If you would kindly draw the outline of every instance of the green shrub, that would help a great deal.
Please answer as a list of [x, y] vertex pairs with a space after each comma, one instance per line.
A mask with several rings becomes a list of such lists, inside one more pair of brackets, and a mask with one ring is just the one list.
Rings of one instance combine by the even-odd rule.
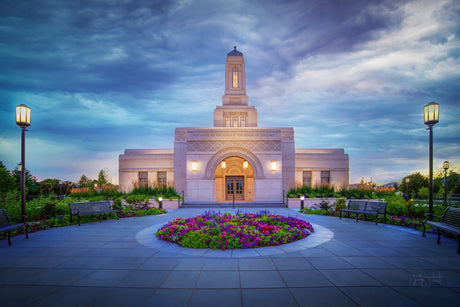
[[423, 187], [418, 190], [418, 196], [422, 199], [426, 199], [424, 200], [428, 199], [429, 193], [429, 188], [427, 187]]
[[142, 186], [137, 186], [132, 190], [130, 194], [133, 195], [151, 195], [149, 196], [163, 195], [164, 198], [169, 198], [174, 196], [178, 196], [178, 194], [173, 185], [160, 185], [152, 187], [151, 186], [141, 185]]
[[295, 198], [301, 195], [306, 195], [310, 198], [323, 197], [330, 197], [337, 198], [344, 197], [348, 199], [376, 199], [393, 196], [396, 196], [395, 192], [386, 192], [384, 191], [376, 192], [372, 190], [348, 189], [342, 188], [335, 192], [333, 187], [323, 186], [316, 187], [314, 188], [306, 186], [295, 186], [290, 189], [287, 193], [289, 198]]
[[126, 197], [126, 202], [131, 205], [133, 205], [139, 208], [141, 207], [145, 207], [148, 205], [149, 199], [153, 196], [149, 195], [137, 195], [133, 194]]
[[0, 208], [5, 209], [5, 210], [10, 218], [12, 223], [19, 223], [21, 220], [21, 196], [20, 192], [16, 191], [9, 191], [0, 203]]
[[112, 209], [123, 209], [122, 202], [122, 197], [120, 197], [116, 198], [113, 202]]
[[56, 205], [56, 214], [59, 215], [63, 215], [70, 214], [70, 209], [68, 205], [70, 203], [75, 202], [79, 202], [78, 199], [77, 199], [70, 197], [66, 197], [58, 202]]
[[204, 248], [208, 247], [206, 242], [210, 237], [208, 233], [203, 231], [203, 229], [199, 229], [199, 230], [189, 232], [186, 236], [183, 237], [180, 243], [181, 247], [196, 248]]
[[403, 197], [401, 196], [391, 196], [384, 199], [388, 202], [387, 203], [386, 214], [390, 215], [401, 216], [406, 216], [407, 214], [407, 208], [406, 203]]
[[109, 199], [106, 196], [102, 195], [97, 195], [95, 196], [89, 197], [88, 200], [90, 202], [94, 202], [103, 201]]
[[63, 215], [70, 214], [70, 209], [67, 203], [58, 202], [55, 206], [56, 211], [56, 215]]
[[115, 189], [105, 189], [100, 191], [96, 190], [92, 190], [88, 192], [75, 193], [71, 194], [71, 197], [81, 199], [91, 199], [96, 198], [100, 196], [102, 196], [102, 200], [111, 200], [124, 195], [124, 193], [119, 191]]
[[167, 212], [163, 209], [155, 208], [151, 208], [147, 210], [148, 215], [154, 215], [163, 214]]
[[337, 210], [344, 209], [346, 208], [346, 204], [347, 202], [346, 198], [337, 198], [334, 204], [334, 209]]

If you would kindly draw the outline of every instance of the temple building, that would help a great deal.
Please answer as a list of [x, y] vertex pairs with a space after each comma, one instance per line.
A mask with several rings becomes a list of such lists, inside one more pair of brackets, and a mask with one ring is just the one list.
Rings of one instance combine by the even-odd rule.
[[184, 191], [184, 203], [190, 204], [211, 203], [220, 203], [232, 201], [260, 203], [281, 203], [286, 192], [294, 185], [305, 185], [314, 186], [326, 184], [338, 187], [347, 187], [349, 182], [349, 158], [343, 149], [295, 149], [294, 128], [272, 128], [258, 127], [258, 116], [256, 108], [248, 104], [248, 97], [246, 92], [245, 65], [243, 54], [235, 48], [227, 54], [225, 72], [225, 90], [222, 100], [222, 105], [216, 106], [214, 113], [214, 127], [196, 128], [175, 128], [174, 149], [126, 149], [119, 157], [119, 179], [120, 191], [129, 192], [136, 185], [142, 184], [155, 185], [173, 182], [177, 191]]

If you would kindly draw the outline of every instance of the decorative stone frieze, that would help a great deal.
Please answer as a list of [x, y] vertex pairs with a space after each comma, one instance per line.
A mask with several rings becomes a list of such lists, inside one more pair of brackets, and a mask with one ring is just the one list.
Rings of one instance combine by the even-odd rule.
[[[250, 141], [265, 140], [269, 141], [272, 140], [279, 140], [281, 134], [280, 129], [272, 129], [268, 130], [264, 129], [238, 128], [214, 129], [197, 129], [189, 128], [187, 135], [187, 141], [208, 141], [235, 140], [246, 140]], [[177, 135], [176, 136], [176, 140], [178, 140]]]
[[277, 152], [281, 151], [281, 146], [280, 142], [272, 141], [274, 142], [248, 141], [241, 142], [227, 141], [215, 141], [211, 142], [205, 141], [200, 142], [187, 142], [187, 152], [216, 152], [226, 148], [233, 147], [237, 147], [246, 149], [253, 152]]

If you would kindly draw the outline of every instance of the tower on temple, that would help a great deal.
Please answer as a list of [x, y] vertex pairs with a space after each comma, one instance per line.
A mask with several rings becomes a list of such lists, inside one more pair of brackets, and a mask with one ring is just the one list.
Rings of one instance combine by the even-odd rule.
[[225, 93], [222, 97], [222, 106], [217, 106], [214, 112], [214, 127], [231, 127], [235, 128], [242, 127], [257, 127], [257, 111], [254, 106], [248, 106], [248, 97], [246, 94], [246, 85], [245, 66], [243, 54], [235, 48], [227, 54], [225, 73]]

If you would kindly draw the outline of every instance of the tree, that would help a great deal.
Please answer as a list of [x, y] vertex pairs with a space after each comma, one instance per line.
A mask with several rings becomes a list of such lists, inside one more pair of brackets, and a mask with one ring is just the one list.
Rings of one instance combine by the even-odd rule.
[[46, 195], [53, 193], [57, 195], [60, 195], [60, 181], [57, 179], [51, 178], [50, 178], [43, 180], [40, 184], [40, 190], [41, 194]]
[[457, 173], [454, 172], [455, 166], [451, 163], [450, 167], [447, 172], [446, 181], [446, 183], [444, 183], [445, 170], [441, 167], [435, 171], [434, 188], [434, 193], [439, 193], [442, 188], [442, 192], [444, 192], [444, 188], [446, 185], [448, 193], [454, 193], [452, 194], [460, 193], [460, 179]]
[[[424, 187], [428, 187], [428, 182], [429, 180], [419, 172], [417, 172], [403, 178], [400, 185], [399, 190], [404, 193], [407, 194], [418, 193], [419, 189]], [[409, 182], [407, 185], [406, 181], [406, 178], [409, 178]]]
[[63, 181], [60, 186], [60, 190], [59, 194], [62, 195], [66, 195], [70, 194], [70, 192], [73, 187], [75, 187], [75, 184], [73, 182], [69, 181]]
[[45, 195], [49, 195], [52, 191], [53, 193], [54, 188], [53, 183], [49, 181], [45, 180], [40, 183], [40, 194]]
[[107, 185], [110, 184], [111, 180], [111, 178], [109, 174], [107, 169], [103, 169], [105, 170], [100, 170], [99, 174], [98, 175], [97, 183], [100, 189], [101, 187], [102, 189], [103, 185]]
[[[40, 186], [38, 182], [37, 178], [32, 175], [31, 175], [30, 171], [26, 169], [25, 172], [25, 182], [26, 194], [31, 195], [39, 195], [40, 193]], [[18, 191], [20, 190], [20, 174], [19, 170], [15, 169], [13, 170], [12, 175], [14, 179], [15, 185], [14, 189]]]
[[84, 174], [83, 174], [78, 182], [78, 185], [81, 187], [91, 187], [91, 182], [93, 181], [89, 178]]
[[451, 193], [456, 194], [460, 194], [460, 175], [454, 172], [452, 172], [452, 174], [447, 177], [447, 182], [448, 192]]
[[14, 182], [14, 178], [0, 160], [0, 195], [4, 195], [9, 191], [14, 189], [15, 184]]
[[429, 188], [427, 187], [423, 187], [418, 190], [418, 194], [419, 198], [426, 200], [428, 199], [429, 195]]

